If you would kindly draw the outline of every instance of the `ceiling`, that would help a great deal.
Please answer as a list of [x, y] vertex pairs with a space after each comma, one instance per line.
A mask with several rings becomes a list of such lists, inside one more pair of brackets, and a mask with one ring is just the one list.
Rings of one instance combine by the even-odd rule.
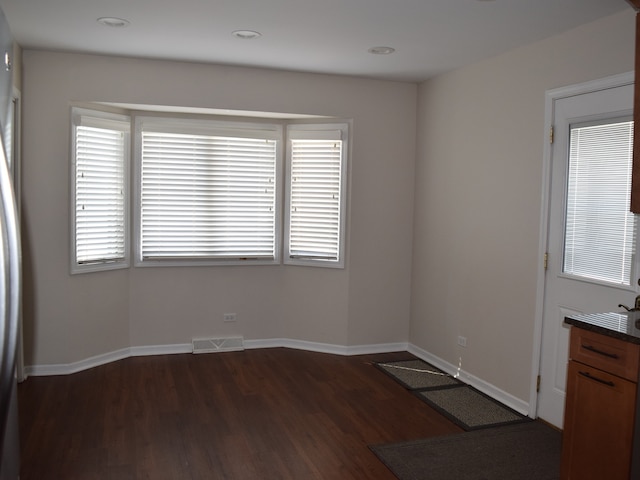
[[[434, 76], [625, 10], [634, 13], [625, 0], [243, 0], [0, 0], [15, 39], [24, 48], [55, 50], [271, 68], [307, 72], [347, 75], [412, 82], [419, 82]], [[125, 18], [130, 24], [124, 27], [107, 27], [96, 22], [99, 17]], [[231, 34], [236, 30], [252, 30], [262, 33], [258, 39], [240, 39]], [[370, 47], [393, 46], [395, 53], [377, 56], [368, 52]]]

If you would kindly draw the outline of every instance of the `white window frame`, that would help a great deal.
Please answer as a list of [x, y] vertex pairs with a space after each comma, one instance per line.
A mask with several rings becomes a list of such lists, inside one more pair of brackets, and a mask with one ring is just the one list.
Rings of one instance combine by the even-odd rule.
[[[71, 112], [71, 157], [70, 180], [71, 191], [70, 200], [70, 235], [71, 240], [70, 265], [70, 272], [74, 274], [128, 268], [130, 263], [129, 204], [130, 138], [130, 116], [114, 114], [101, 111], [82, 108], [72, 107]], [[78, 126], [88, 126], [120, 131], [123, 133], [123, 181], [124, 213], [123, 217], [124, 243], [124, 257], [118, 260], [108, 259], [98, 259], [94, 261], [84, 262], [77, 262], [76, 213], [76, 130]]]
[[[281, 263], [282, 199], [282, 189], [279, 183], [283, 176], [282, 146], [283, 140], [283, 126], [275, 123], [254, 123], [217, 120], [140, 115], [134, 115], [134, 155], [135, 159], [134, 178], [134, 265], [138, 267], [171, 266], [251, 265], [276, 265]], [[233, 258], [223, 257], [161, 258], [153, 259], [149, 258], [145, 259], [142, 254], [142, 214], [141, 209], [142, 181], [142, 130], [147, 126], [155, 131], [180, 133], [228, 136], [238, 136], [256, 138], [276, 139], [275, 202], [274, 251], [274, 258], [261, 258], [243, 257]]]
[[[287, 167], [286, 190], [285, 221], [283, 263], [291, 265], [336, 268], [345, 268], [346, 227], [347, 207], [347, 185], [348, 161], [350, 153], [349, 123], [310, 123], [308, 124], [288, 124], [287, 129], [287, 146], [286, 161]], [[320, 256], [309, 255], [297, 256], [291, 252], [292, 179], [292, 138], [301, 139], [338, 139], [342, 142], [341, 151], [339, 208], [337, 258], [324, 258]]]

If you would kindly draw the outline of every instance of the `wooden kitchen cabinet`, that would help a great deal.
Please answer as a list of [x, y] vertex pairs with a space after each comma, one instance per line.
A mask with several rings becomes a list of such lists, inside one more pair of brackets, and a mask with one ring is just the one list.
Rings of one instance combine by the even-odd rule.
[[578, 328], [572, 326], [567, 381], [561, 472], [561, 480], [629, 480], [632, 461], [632, 448], [634, 439], [640, 345], [629, 343], [622, 340]]

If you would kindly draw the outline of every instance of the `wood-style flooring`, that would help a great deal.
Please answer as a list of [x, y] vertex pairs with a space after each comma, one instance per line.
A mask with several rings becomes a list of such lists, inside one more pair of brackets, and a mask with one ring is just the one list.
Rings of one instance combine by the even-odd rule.
[[280, 348], [197, 355], [168, 355], [130, 358], [67, 376], [29, 378], [18, 387], [21, 443], [21, 480], [127, 480], [131, 479], [174, 480], [226, 479], [235, 480], [377, 479], [392, 480], [396, 478], [368, 449], [367, 445], [400, 441], [461, 432], [459, 428], [373, 366], [370, 362], [412, 358], [407, 352], [349, 357]]

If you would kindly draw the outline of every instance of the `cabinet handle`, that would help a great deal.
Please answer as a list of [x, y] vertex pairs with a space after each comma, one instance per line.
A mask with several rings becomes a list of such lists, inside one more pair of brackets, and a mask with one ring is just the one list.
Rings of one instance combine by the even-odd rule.
[[615, 387], [615, 386], [614, 382], [601, 379], [597, 377], [593, 376], [588, 372], [579, 371], [578, 373], [583, 376], [589, 379], [593, 380], [611, 387]]
[[617, 354], [605, 352], [598, 349], [590, 345], [586, 345], [582, 344], [581, 346], [586, 350], [590, 351], [594, 353], [608, 357], [614, 359], [618, 359], [619, 357]]

